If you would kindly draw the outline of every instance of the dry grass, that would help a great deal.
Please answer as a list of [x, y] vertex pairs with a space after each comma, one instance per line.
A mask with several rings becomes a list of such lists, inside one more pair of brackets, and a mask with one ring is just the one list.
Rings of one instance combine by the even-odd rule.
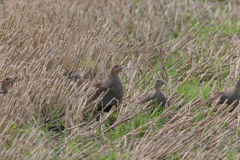
[[[187, 0], [149, 0], [137, 1], [123, 0], [119, 1], [107, 0], [76, 1], [56, 0], [29, 1], [5, 0], [0, 6], [1, 11], [0, 28], [0, 80], [7, 76], [16, 77], [17, 81], [8, 95], [0, 97], [0, 142], [2, 159], [93, 159], [97, 158], [124, 159], [240, 159], [239, 149], [240, 109], [239, 105], [231, 114], [225, 104], [219, 106], [213, 105], [209, 107], [204, 103], [215, 91], [229, 88], [239, 76], [240, 52], [238, 29], [240, 25], [239, 1], [230, 2], [224, 1], [213, 1], [207, 2]], [[119, 108], [105, 114], [100, 114], [101, 118], [98, 122], [93, 111], [101, 97], [96, 101], [89, 104], [88, 100], [96, 89], [91, 84], [105, 79], [111, 66], [118, 63], [126, 65], [121, 77], [124, 87], [124, 99]], [[162, 111], [151, 111], [147, 104], [141, 105], [137, 104], [138, 98], [146, 94], [151, 88], [156, 77], [162, 78], [167, 84], [164, 90], [170, 95], [171, 105]], [[67, 76], [71, 71], [83, 75], [88, 80], [79, 88], [68, 80]], [[59, 126], [60, 122], [65, 126], [66, 130], [57, 132], [48, 128]]]

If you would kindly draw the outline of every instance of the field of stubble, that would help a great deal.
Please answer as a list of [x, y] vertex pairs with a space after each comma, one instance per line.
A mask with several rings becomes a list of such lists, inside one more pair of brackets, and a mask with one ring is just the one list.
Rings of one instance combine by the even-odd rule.
[[[175, 0], [143, 0], [139, 1], [123, 0], [28, 0], [24, 1], [14, 0], [1, 1], [0, 9], [0, 80], [6, 77], [14, 77], [16, 81], [6, 96], [0, 95], [0, 159], [240, 159], [240, 105], [231, 113], [226, 104], [218, 106], [214, 104], [209, 106], [205, 103], [213, 93], [230, 88], [240, 76], [240, 33], [240, 0], [231, 1]], [[89, 104], [89, 98], [95, 92], [94, 83], [105, 80], [109, 72], [109, 68], [115, 64], [121, 64], [126, 67], [120, 75], [124, 88], [124, 97], [120, 106], [107, 113], [99, 113], [100, 119], [95, 118], [94, 110], [100, 99]], [[151, 91], [155, 78], [160, 78], [165, 81], [164, 92], [168, 94], [172, 104], [166, 108], [152, 110], [147, 104], [141, 105], [137, 103], [139, 98]], [[71, 71], [83, 76], [87, 79], [79, 88], [66, 78]]]

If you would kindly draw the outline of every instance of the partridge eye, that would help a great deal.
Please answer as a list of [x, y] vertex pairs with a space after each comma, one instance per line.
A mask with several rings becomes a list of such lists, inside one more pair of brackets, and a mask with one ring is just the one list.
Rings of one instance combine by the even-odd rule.
[[5, 80], [10, 80], [8, 78]]
[[114, 67], [117, 68], [117, 66]]

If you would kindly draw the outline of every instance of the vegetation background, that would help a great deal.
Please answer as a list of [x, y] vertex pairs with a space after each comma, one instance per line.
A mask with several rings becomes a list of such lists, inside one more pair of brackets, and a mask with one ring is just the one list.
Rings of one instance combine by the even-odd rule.
[[[240, 107], [229, 113], [230, 108], [224, 104], [219, 106], [214, 105], [208, 106], [204, 102], [214, 93], [231, 87], [239, 77], [240, 53], [239, 37], [240, 19], [240, 0], [142, 0], [138, 1], [126, 0], [4, 0], [0, 5], [0, 80], [7, 76], [15, 77], [17, 81], [7, 95], [0, 97], [0, 159], [235, 159], [240, 159]], [[110, 67], [116, 63], [123, 64], [125, 68], [121, 75], [124, 88], [124, 99], [120, 106], [108, 113], [99, 113], [101, 119], [96, 121], [94, 110], [100, 99], [89, 104], [88, 100], [96, 89], [91, 84], [106, 79]], [[153, 83], [156, 78], [161, 78], [167, 83], [163, 89], [170, 97], [171, 105], [162, 109], [157, 106], [154, 111], [147, 104], [139, 105], [138, 100], [152, 90]], [[72, 71], [81, 75], [88, 79], [81, 87], [77, 88], [75, 84], [67, 80], [67, 75]], [[61, 126], [65, 126], [65, 130], [61, 130]]]

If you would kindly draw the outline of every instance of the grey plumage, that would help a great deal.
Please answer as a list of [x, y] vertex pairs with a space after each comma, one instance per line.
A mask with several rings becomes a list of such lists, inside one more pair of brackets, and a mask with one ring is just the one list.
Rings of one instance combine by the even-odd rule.
[[100, 96], [102, 92], [107, 92], [107, 93], [103, 98], [101, 102], [97, 106], [97, 111], [101, 111], [114, 97], [116, 100], [113, 100], [109, 106], [104, 109], [104, 112], [109, 112], [114, 104], [117, 108], [117, 105], [121, 103], [123, 96], [123, 87], [121, 81], [119, 77], [119, 73], [122, 71], [123, 67], [124, 66], [117, 64], [119, 65], [114, 65], [111, 69], [108, 79], [105, 82], [96, 84], [94, 85], [97, 89], [98, 88], [95, 94], [93, 95], [92, 100], [92, 101], [96, 99]]
[[212, 104], [219, 96], [220, 98], [220, 100], [217, 105], [222, 104], [227, 100], [226, 104], [230, 105], [236, 100], [238, 101], [233, 105], [236, 106], [239, 104], [240, 96], [240, 79], [236, 81], [234, 86], [228, 90], [220, 92], [218, 92], [207, 101], [208, 104]]
[[170, 101], [166, 101], [168, 100], [168, 95], [161, 91], [163, 90], [161, 90], [162, 86], [166, 83], [162, 80], [160, 79], [156, 79], [158, 80], [155, 80], [154, 87], [153, 86], [154, 90], [153, 93], [149, 96], [144, 99], [140, 102], [142, 104], [148, 102], [152, 100], [157, 100], [158, 104], [162, 103], [162, 107], [163, 106], [167, 103], [169, 107], [170, 105]]
[[85, 80], [86, 79], [82, 78], [82, 76], [75, 74], [70, 76], [69, 74], [68, 79], [70, 79], [75, 82], [77, 83], [77, 87], [79, 87]]

